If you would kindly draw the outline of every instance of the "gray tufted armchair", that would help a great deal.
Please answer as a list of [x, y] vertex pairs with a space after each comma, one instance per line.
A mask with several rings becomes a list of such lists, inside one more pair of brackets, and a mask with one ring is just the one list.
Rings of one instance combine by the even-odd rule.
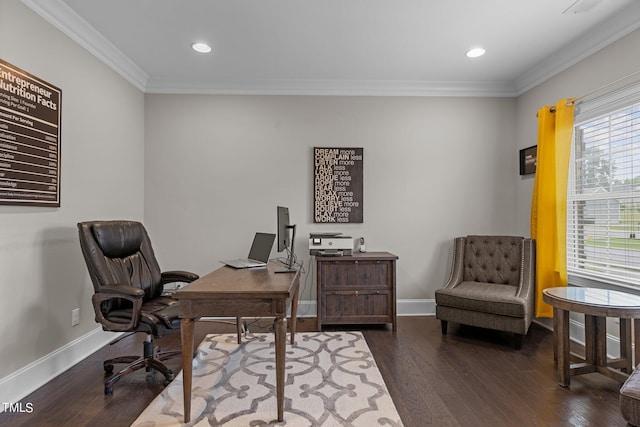
[[448, 321], [462, 324], [515, 333], [515, 347], [519, 350], [523, 338], [527, 333], [534, 314], [535, 295], [535, 240], [528, 238], [509, 236], [468, 236], [455, 238], [451, 275], [444, 287], [435, 291], [436, 307], [436, 317], [441, 320], [442, 333], [446, 334]]

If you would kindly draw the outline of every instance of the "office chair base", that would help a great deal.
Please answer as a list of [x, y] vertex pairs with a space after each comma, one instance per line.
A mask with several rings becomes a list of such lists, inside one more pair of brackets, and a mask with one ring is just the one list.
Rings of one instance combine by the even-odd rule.
[[[127, 356], [111, 359], [104, 362], [104, 366], [105, 374], [108, 378], [104, 381], [104, 394], [107, 395], [113, 393], [115, 383], [125, 376], [134, 372], [140, 369], [145, 368], [147, 372], [154, 370], [160, 372], [165, 378], [163, 385], [168, 385], [175, 377], [174, 372], [161, 362], [180, 355], [182, 351], [166, 351], [141, 357], [137, 356]], [[119, 364], [124, 363], [129, 364], [125, 368], [114, 374], [113, 375], [114, 364]]]

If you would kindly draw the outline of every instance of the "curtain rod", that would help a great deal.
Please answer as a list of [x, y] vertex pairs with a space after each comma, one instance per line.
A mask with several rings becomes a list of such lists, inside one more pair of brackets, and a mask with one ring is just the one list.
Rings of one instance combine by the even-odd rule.
[[[581, 103], [583, 99], [588, 97], [594, 94], [615, 84], [634, 76], [640, 74], [640, 70], [634, 72], [602, 86], [584, 95], [567, 102], [567, 105], [575, 104], [577, 105]], [[554, 107], [550, 107], [550, 112], [554, 113], [557, 109]]]

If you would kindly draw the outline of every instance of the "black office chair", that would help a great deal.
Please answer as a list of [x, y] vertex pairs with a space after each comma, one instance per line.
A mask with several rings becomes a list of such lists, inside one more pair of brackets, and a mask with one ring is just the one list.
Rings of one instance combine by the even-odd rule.
[[[162, 373], [165, 378], [164, 385], [168, 384], [174, 377], [173, 372], [161, 362], [181, 354], [180, 350], [157, 353], [153, 343], [153, 338], [158, 338], [166, 334], [180, 331], [180, 309], [178, 301], [168, 296], [163, 296], [164, 284], [179, 282], [189, 283], [197, 279], [198, 275], [183, 271], [173, 271], [161, 272], [153, 251], [147, 232], [141, 223], [132, 221], [91, 221], [78, 223], [80, 245], [95, 291], [92, 297], [96, 321], [101, 324], [105, 331], [137, 333], [142, 332], [148, 334], [143, 346], [143, 356], [125, 356], [104, 361], [105, 376], [104, 389], [105, 394], [112, 394], [115, 381], [141, 368], [146, 368], [147, 372], [153, 369]], [[128, 364], [125, 368], [114, 374], [114, 364]]]

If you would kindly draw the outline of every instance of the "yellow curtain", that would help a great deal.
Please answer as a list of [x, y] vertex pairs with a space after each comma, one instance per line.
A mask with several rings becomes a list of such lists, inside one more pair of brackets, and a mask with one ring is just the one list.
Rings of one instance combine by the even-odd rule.
[[546, 288], [567, 285], [566, 259], [566, 204], [569, 161], [573, 128], [574, 106], [573, 99], [565, 99], [558, 102], [555, 107], [545, 106], [538, 111], [538, 139], [536, 172], [534, 180], [531, 214], [531, 237], [536, 240], [536, 317], [553, 317], [552, 307], [542, 301], [542, 291]]

